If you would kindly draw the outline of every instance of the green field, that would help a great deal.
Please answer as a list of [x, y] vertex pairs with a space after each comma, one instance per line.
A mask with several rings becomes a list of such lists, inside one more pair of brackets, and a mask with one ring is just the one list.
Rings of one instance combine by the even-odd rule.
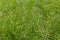
[[60, 40], [60, 0], [0, 0], [0, 40]]

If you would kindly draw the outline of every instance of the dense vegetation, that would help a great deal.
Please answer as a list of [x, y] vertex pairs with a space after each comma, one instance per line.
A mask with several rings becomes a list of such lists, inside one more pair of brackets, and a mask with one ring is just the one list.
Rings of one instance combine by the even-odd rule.
[[0, 0], [0, 40], [60, 40], [60, 0]]

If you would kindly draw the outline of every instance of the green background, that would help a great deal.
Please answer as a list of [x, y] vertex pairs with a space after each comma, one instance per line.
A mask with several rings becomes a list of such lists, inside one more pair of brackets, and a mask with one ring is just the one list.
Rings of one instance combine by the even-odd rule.
[[0, 40], [60, 40], [60, 0], [0, 0]]

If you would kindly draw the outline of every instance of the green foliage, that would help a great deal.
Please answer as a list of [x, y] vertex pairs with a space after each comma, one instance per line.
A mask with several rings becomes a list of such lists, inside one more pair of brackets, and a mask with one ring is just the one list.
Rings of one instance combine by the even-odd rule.
[[0, 0], [0, 40], [60, 40], [60, 0]]

